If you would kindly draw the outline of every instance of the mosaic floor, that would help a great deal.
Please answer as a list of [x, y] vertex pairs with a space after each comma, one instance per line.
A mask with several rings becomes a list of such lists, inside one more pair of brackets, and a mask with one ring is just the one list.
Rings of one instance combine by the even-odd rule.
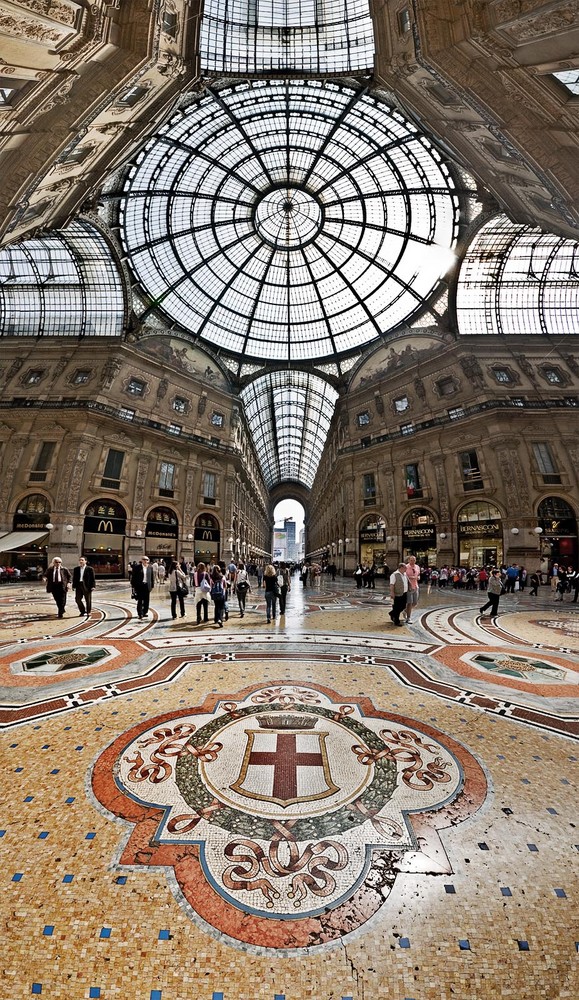
[[480, 616], [481, 595], [458, 591], [423, 594], [410, 626], [393, 627], [385, 590], [360, 591], [340, 579], [312, 590], [293, 585], [285, 617], [267, 625], [262, 591], [254, 587], [243, 620], [233, 600], [225, 627], [197, 625], [190, 598], [185, 619], [172, 620], [166, 591], [154, 591], [148, 621], [140, 622], [124, 582], [98, 586], [90, 618], [80, 617], [72, 600], [62, 621], [40, 585], [7, 585], [0, 590], [0, 717], [2, 760], [0, 839], [4, 943], [0, 974], [0, 1000], [30, 997], [161, 1000], [425, 1000], [504, 997], [575, 999], [579, 996], [578, 817], [577, 801], [579, 645], [578, 605], [553, 601], [551, 592], [504, 596], [497, 619]]

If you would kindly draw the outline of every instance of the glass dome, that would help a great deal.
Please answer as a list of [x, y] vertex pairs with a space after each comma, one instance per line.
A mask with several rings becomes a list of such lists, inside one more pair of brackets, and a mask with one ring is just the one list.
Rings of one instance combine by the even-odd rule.
[[185, 110], [181, 110], [149, 140], [129, 170], [120, 204], [124, 249], [150, 307], [219, 350], [249, 359], [289, 364], [329, 360], [360, 348], [422, 311], [448, 266], [458, 234], [459, 203], [452, 175], [430, 140], [411, 123], [364, 87], [314, 81], [247, 82], [206, 92]]

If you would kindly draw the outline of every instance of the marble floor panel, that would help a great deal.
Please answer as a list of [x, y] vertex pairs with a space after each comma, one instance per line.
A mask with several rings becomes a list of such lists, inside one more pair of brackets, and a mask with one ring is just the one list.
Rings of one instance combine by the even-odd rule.
[[3, 936], [0, 997], [135, 1000], [468, 1000], [500, 997], [574, 999], [579, 996], [578, 809], [578, 605], [553, 603], [551, 594], [505, 596], [497, 620], [481, 619], [476, 592], [424, 593], [411, 625], [395, 629], [388, 618], [390, 602], [385, 590], [359, 591], [348, 581], [324, 582], [316, 592], [293, 586], [285, 617], [267, 626], [263, 593], [255, 587], [243, 620], [232, 599], [226, 627], [196, 626], [191, 599], [184, 619], [172, 621], [166, 592], [154, 591], [148, 622], [137, 622], [126, 583], [99, 585], [91, 618], [81, 619], [71, 601], [62, 621], [41, 586], [11, 585], [0, 590], [0, 714], [2, 770], [0, 828]]

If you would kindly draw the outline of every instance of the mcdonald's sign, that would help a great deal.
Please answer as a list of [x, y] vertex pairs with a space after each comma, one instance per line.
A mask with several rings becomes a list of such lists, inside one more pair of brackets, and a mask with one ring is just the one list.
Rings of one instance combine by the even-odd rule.
[[99, 522], [97, 529], [97, 532], [108, 532], [113, 533], [113, 526], [111, 520], [107, 520], [101, 519]]

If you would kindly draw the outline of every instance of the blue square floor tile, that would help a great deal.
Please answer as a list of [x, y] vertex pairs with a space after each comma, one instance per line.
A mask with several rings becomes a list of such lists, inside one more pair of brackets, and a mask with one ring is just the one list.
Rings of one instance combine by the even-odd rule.
[[461, 939], [463, 940], [459, 940], [459, 946], [460, 950], [470, 950], [470, 944], [468, 940], [469, 939]]
[[46, 936], [52, 936], [54, 929], [54, 925], [45, 925], [44, 929], [43, 930], [43, 935]]
[[523, 940], [518, 940], [518, 945], [519, 951], [529, 951], [529, 945], [527, 941]]
[[74, 880], [74, 875], [70, 874], [66, 874], [62, 879], [63, 883], [70, 883]]
[[89, 998], [94, 998], [94, 1000], [98, 1000], [99, 999], [101, 995], [101, 991], [99, 987], [90, 987], [89, 992]]

